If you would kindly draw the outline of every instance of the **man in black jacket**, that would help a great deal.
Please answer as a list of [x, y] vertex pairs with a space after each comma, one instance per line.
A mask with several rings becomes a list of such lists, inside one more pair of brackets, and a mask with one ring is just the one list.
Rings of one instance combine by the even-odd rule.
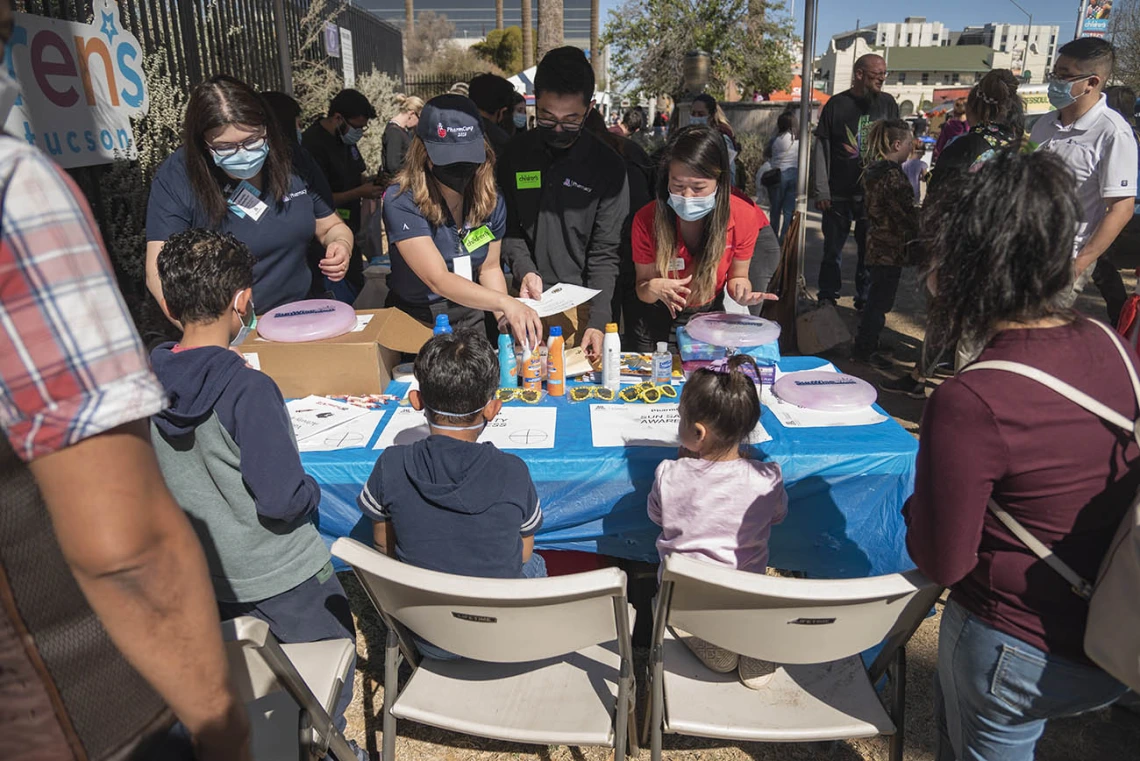
[[822, 217], [824, 248], [818, 283], [818, 297], [821, 302], [837, 303], [842, 286], [840, 264], [842, 251], [854, 221], [857, 255], [855, 307], [860, 310], [866, 300], [869, 284], [864, 263], [868, 222], [863, 207], [863, 192], [860, 180], [863, 168], [861, 157], [869, 127], [874, 121], [899, 118], [898, 105], [892, 96], [882, 91], [887, 72], [886, 61], [880, 56], [868, 53], [855, 62], [852, 87], [831, 98], [823, 107], [815, 134], [813, 186], [811, 194]]
[[619, 249], [622, 226], [630, 208], [625, 165], [619, 156], [582, 127], [593, 103], [594, 72], [580, 48], [564, 47], [549, 52], [538, 66], [535, 78], [537, 128], [513, 139], [499, 162], [499, 184], [507, 206], [507, 227], [501, 253], [523, 297], [539, 298], [545, 286], [568, 283], [602, 291], [585, 305], [548, 321], [562, 326], [569, 345], [582, 345], [591, 356], [600, 356], [605, 325], [612, 320], [611, 305], [619, 268]]

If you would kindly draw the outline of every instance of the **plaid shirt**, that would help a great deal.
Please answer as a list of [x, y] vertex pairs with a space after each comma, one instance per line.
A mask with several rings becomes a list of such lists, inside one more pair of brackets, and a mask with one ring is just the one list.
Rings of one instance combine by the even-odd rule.
[[27, 462], [126, 423], [148, 417], [164, 408], [164, 392], [148, 366], [143, 347], [119, 292], [100, 237], [85, 200], [73, 182], [40, 151], [15, 138], [1, 136], [0, 145], [0, 424], [17, 454]]

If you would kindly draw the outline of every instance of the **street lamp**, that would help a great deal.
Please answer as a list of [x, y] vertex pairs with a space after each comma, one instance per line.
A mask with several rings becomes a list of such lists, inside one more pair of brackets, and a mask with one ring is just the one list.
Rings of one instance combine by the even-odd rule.
[[1030, 50], [1030, 40], [1032, 33], [1033, 18], [1032, 14], [1023, 7], [1015, 0], [1009, 0], [1015, 7], [1028, 17], [1028, 26], [1022, 54], [1022, 62], [1021, 69], [1024, 72], [1028, 65], [1028, 57]]

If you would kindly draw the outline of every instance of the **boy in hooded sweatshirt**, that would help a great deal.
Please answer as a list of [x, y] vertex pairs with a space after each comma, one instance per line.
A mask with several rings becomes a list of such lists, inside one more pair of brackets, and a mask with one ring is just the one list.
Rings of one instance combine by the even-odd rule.
[[[491, 578], [534, 578], [546, 576], [544, 559], [533, 551], [534, 535], [543, 522], [538, 497], [525, 463], [516, 456], [502, 452], [490, 443], [476, 443], [483, 429], [497, 414], [503, 403], [494, 398], [498, 382], [498, 363], [491, 345], [480, 331], [462, 328], [453, 333], [437, 335], [422, 347], [414, 362], [414, 374], [420, 389], [410, 391], [409, 400], [414, 409], [424, 410], [431, 434], [425, 439], [409, 445], [397, 445], [384, 449], [358, 499], [358, 506], [374, 523], [374, 540], [378, 550], [414, 566], [451, 574]], [[438, 659], [455, 656], [417, 639], [422, 654]]]
[[[347, 596], [332, 569], [330, 554], [310, 518], [320, 505], [320, 486], [303, 470], [283, 398], [273, 379], [247, 366], [241, 356], [228, 347], [238, 345], [256, 322], [251, 291], [254, 259], [245, 245], [231, 235], [193, 228], [169, 238], [157, 260], [166, 310], [185, 328], [181, 342], [161, 345], [150, 355], [153, 367], [171, 402], [168, 409], [152, 418], [152, 440], [163, 475], [174, 497], [188, 514], [204, 548], [222, 620], [249, 614], [267, 622], [274, 636], [284, 644], [356, 637]], [[351, 671], [341, 693], [334, 719], [343, 728], [343, 712], [352, 699], [353, 680]]]

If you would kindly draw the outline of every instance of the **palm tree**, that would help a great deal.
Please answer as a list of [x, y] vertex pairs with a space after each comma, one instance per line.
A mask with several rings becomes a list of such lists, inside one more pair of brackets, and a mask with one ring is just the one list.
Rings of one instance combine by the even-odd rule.
[[523, 58], [523, 69], [529, 69], [535, 65], [534, 54], [533, 24], [532, 13], [532, 5], [531, 0], [521, 0], [521, 15]]
[[495, 0], [496, 20], [496, 29], [500, 30], [504, 29], [504, 0]]
[[538, 57], [539, 61], [549, 51], [563, 45], [563, 0], [538, 0], [539, 19], [538, 30]]
[[602, 70], [602, 57], [600, 52], [599, 35], [599, 17], [600, 13], [599, 0], [591, 0], [590, 7], [590, 51], [591, 61], [594, 71], [596, 80], [600, 83], [604, 73]]
[[405, 34], [409, 37], [414, 34], [414, 0], [405, 0], [405, 17], [406, 21], [405, 28]]

